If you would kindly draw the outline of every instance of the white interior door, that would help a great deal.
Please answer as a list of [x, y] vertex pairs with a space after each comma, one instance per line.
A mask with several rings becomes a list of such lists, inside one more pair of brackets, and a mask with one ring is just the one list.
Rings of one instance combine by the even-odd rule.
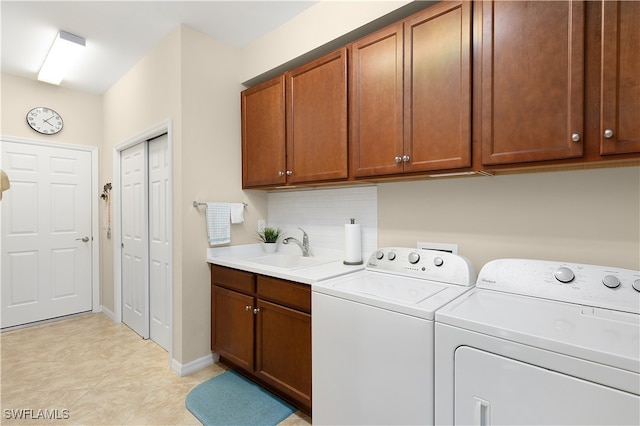
[[171, 240], [169, 223], [170, 177], [170, 164], [168, 152], [168, 136], [165, 134], [150, 141], [148, 146], [149, 154], [149, 269], [150, 277], [149, 285], [150, 299], [150, 338], [169, 352], [171, 343], [171, 305], [169, 296], [171, 291]]
[[123, 322], [144, 338], [149, 338], [149, 323], [148, 319], [149, 311], [148, 262], [148, 216], [147, 207], [148, 203], [147, 188], [147, 143], [141, 143], [122, 151], [121, 156], [121, 191], [122, 257], [122, 316]]
[[11, 179], [11, 189], [3, 194], [1, 230], [2, 237], [1, 312], [0, 327], [4, 328], [92, 310], [92, 268], [91, 261], [93, 240], [91, 229], [91, 205], [92, 165], [91, 152], [66, 148], [2, 141], [2, 167]]

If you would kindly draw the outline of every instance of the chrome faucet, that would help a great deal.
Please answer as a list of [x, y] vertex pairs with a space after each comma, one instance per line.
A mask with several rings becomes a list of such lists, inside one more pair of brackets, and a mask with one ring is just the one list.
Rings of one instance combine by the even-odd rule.
[[283, 240], [283, 244], [288, 244], [292, 242], [298, 245], [302, 251], [303, 258], [304, 257], [309, 257], [309, 239], [307, 233], [301, 228], [297, 228], [302, 231], [303, 235], [302, 243], [297, 239], [293, 237], [288, 237]]

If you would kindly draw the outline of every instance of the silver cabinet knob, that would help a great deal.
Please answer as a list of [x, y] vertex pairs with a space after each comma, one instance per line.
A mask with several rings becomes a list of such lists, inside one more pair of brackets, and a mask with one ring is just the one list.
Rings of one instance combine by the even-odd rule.
[[293, 173], [293, 171], [291, 170], [287, 170], [286, 173], [287, 176], [291, 176]]
[[604, 137], [608, 139], [614, 136], [612, 135], [614, 134], [612, 129], [606, 129], [604, 132]]
[[260, 312], [260, 308], [255, 308], [253, 311], [254, 314], [258, 314]]
[[252, 306], [250, 305], [246, 305], [245, 308], [246, 311], [250, 311], [252, 310]]
[[77, 241], [87, 242], [89, 241], [89, 237], [85, 237], [87, 236], [80, 238], [76, 238]]
[[286, 174], [282, 171], [278, 171], [278, 176], [280, 177], [282, 177]]
[[575, 142], [581, 141], [579, 140], [581, 139], [579, 134], [577, 133], [573, 133], [571, 138], [573, 138], [571, 139]]
[[410, 157], [408, 155], [404, 155], [402, 158], [403, 163], [404, 162], [408, 162], [410, 161]]
[[402, 161], [402, 157], [398, 156], [397, 155], [394, 159], [396, 163], [401, 163]]

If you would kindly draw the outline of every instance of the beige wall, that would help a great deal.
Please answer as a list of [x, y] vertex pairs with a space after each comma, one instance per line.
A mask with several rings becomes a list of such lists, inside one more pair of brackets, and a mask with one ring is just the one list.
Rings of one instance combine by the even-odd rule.
[[[180, 108], [181, 104], [180, 93], [180, 66], [179, 62], [180, 32], [176, 29], [137, 64], [122, 78], [103, 95], [104, 154], [101, 158], [104, 181], [113, 182], [113, 157], [114, 147], [123, 143], [168, 119], [172, 119], [173, 129], [174, 156], [179, 156], [181, 119]], [[112, 311], [114, 310], [114, 284], [113, 269], [114, 239], [108, 240], [101, 235], [103, 263], [101, 286], [103, 306]], [[179, 175], [179, 161], [174, 168], [174, 175]], [[114, 187], [114, 195], [119, 189]], [[174, 215], [174, 231], [176, 225]]]
[[[32, 140], [47, 141], [95, 147], [101, 147], [102, 141], [102, 100], [100, 96], [67, 89], [49, 84], [6, 74], [2, 74], [0, 78], [1, 98], [0, 123], [0, 135], [8, 137], [14, 137]], [[40, 106], [51, 107], [63, 117], [64, 127], [62, 131], [54, 135], [43, 135], [31, 130], [26, 121], [26, 115], [30, 109]]]
[[488, 177], [480, 177], [381, 184], [378, 191], [379, 209], [379, 242], [381, 246], [394, 245], [414, 247], [418, 241], [430, 242], [457, 243], [461, 254], [469, 258], [478, 271], [487, 261], [497, 258], [516, 257], [558, 260], [612, 266], [640, 270], [640, 167], [585, 170]]
[[336, 39], [354, 30], [411, 2], [407, 0], [396, 0], [394, 1], [322, 1], [309, 8], [290, 21], [243, 49], [242, 54], [242, 65], [240, 81], [247, 81]]
[[174, 245], [174, 250], [180, 250], [182, 270], [181, 279], [182, 294], [181, 307], [175, 307], [173, 311], [182, 317], [183, 351], [180, 360], [188, 362], [210, 353], [210, 274], [206, 258], [208, 243], [206, 239], [204, 208], [195, 209], [192, 205], [192, 201], [246, 202], [245, 223], [232, 226], [231, 240], [233, 244], [253, 243], [258, 217], [266, 217], [266, 194], [262, 192], [242, 191], [240, 113], [240, 92], [242, 88], [238, 79], [240, 68], [238, 51], [188, 27], [182, 27], [181, 57], [182, 71], [181, 79], [182, 111], [181, 183], [179, 191], [174, 190], [174, 212], [180, 212], [182, 242]]

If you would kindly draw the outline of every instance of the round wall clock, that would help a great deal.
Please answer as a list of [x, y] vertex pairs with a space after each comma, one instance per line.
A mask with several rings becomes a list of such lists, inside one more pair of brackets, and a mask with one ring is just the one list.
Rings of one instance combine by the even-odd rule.
[[63, 127], [63, 121], [60, 115], [55, 111], [46, 107], [36, 107], [29, 111], [26, 116], [27, 122], [32, 129], [42, 134], [48, 135], [55, 134], [61, 131]]

